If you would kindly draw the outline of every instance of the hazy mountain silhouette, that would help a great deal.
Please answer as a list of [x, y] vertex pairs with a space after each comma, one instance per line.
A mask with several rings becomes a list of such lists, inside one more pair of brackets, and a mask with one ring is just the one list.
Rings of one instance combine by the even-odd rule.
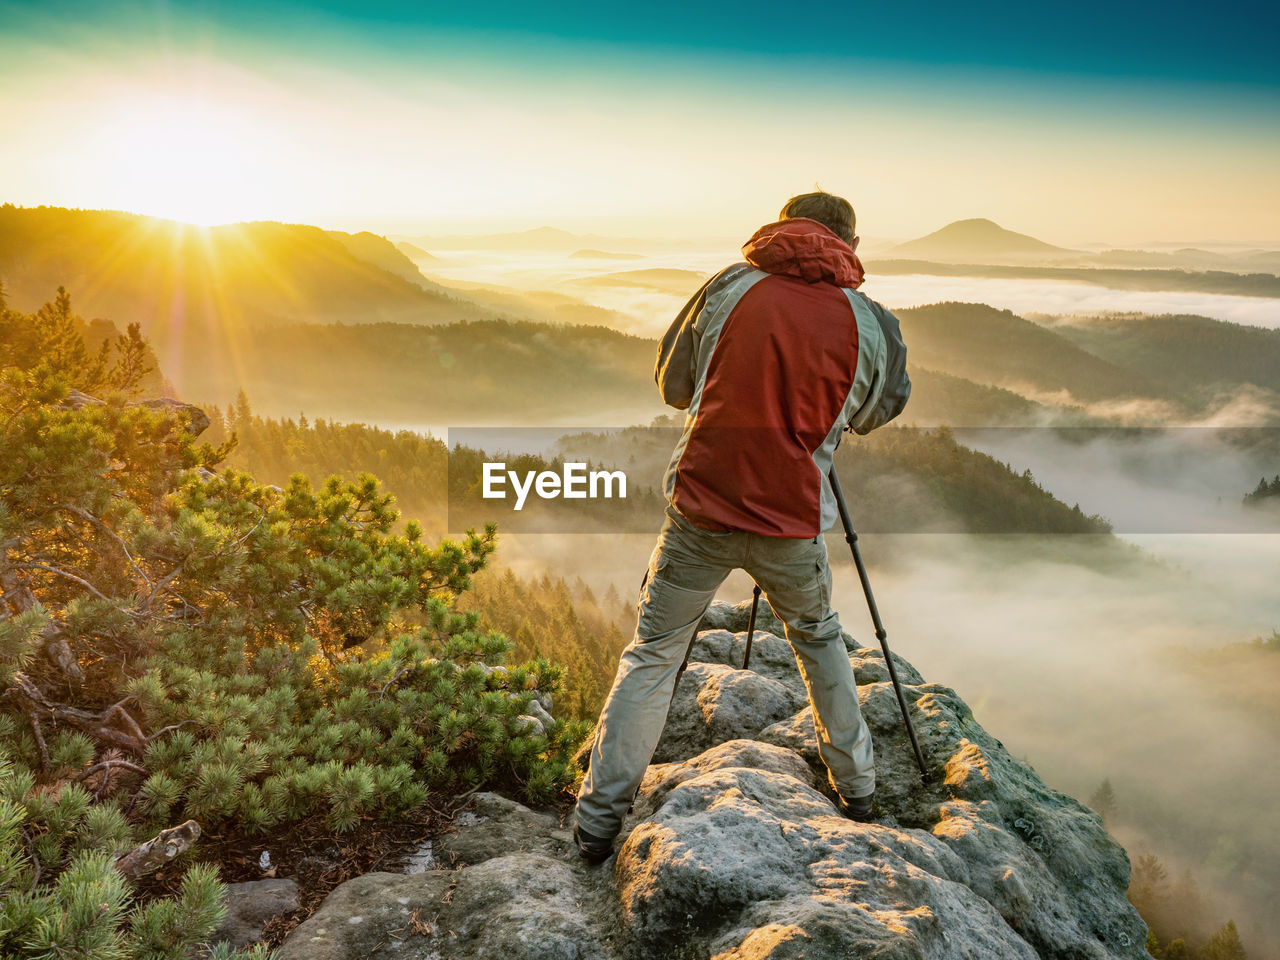
[[[140, 322], [173, 384], [186, 395], [226, 403], [242, 385], [262, 402], [264, 412], [291, 413], [303, 407], [324, 415], [388, 422], [531, 424], [539, 422], [623, 424], [646, 419], [659, 409], [652, 389], [653, 340], [616, 332], [629, 324], [626, 316], [590, 303], [590, 292], [618, 285], [688, 295], [704, 280], [696, 271], [663, 268], [614, 272], [567, 282], [582, 295], [497, 288], [455, 280], [448, 289], [422, 276], [402, 249], [372, 233], [350, 234], [301, 225], [254, 223], [205, 229], [125, 213], [0, 206], [0, 279], [14, 308], [34, 311], [65, 284], [78, 315]], [[1253, 390], [1254, 408], [1267, 423], [1280, 408], [1280, 333], [1197, 317], [1133, 318], [1039, 324], [984, 304], [946, 303], [900, 310], [916, 390], [907, 420], [922, 424], [1090, 423], [1088, 405], [1137, 399], [1158, 401], [1169, 416], [1190, 417], [1216, 410], [1243, 388]]]
[[1239, 273], [1254, 273], [1260, 271], [1273, 274], [1280, 273], [1280, 251], [1256, 249], [1243, 251], [1221, 252], [1192, 248], [1183, 248], [1174, 251], [1131, 249], [1110, 249], [1091, 254], [1084, 254], [1077, 260], [1064, 261], [1063, 265], [1075, 265], [1104, 267], [1155, 268], [1206, 271], [1227, 271]]
[[182, 395], [200, 397], [202, 402], [229, 403], [242, 386], [266, 415], [313, 415], [386, 424], [539, 426], [560, 423], [613, 425], [647, 421], [663, 408], [651, 380], [656, 343], [604, 328], [496, 320], [427, 325], [394, 323], [278, 325], [256, 333], [252, 350], [220, 366], [210, 363], [189, 373]]
[[346, 250], [358, 259], [371, 264], [418, 285], [423, 278], [417, 267], [405, 253], [385, 238], [366, 231], [354, 234], [330, 230], [325, 234], [340, 243]]
[[406, 256], [414, 260], [434, 260], [438, 259], [425, 250], [411, 243], [405, 241], [401, 241], [395, 245], [398, 250]]
[[926, 236], [897, 245], [885, 252], [886, 256], [901, 258], [933, 259], [943, 261], [988, 262], [992, 259], [1005, 259], [1054, 258], [1072, 255], [1078, 252], [1049, 244], [1032, 237], [1004, 229], [989, 219], [973, 218], [954, 222]]
[[1065, 262], [1080, 264], [1080, 259], [1050, 263], [975, 263], [977, 254], [969, 262], [961, 263], [933, 260], [903, 259], [867, 260], [871, 272], [882, 275], [922, 275], [1029, 280], [1052, 280], [1085, 283], [1111, 289], [1171, 292], [1204, 292], [1218, 294], [1275, 298], [1280, 296], [1280, 276], [1268, 273], [1217, 270], [1199, 271], [1149, 268], [1127, 269], [1098, 266], [1061, 265]]
[[695, 271], [672, 268], [651, 268], [645, 269], [615, 272], [565, 281], [567, 285], [587, 287], [630, 286], [658, 289], [666, 292], [687, 295], [694, 293], [707, 279], [706, 275]]
[[628, 260], [643, 259], [642, 255], [634, 253], [627, 253], [593, 249], [581, 249], [570, 254], [570, 258], [597, 259], [620, 260]]
[[469, 249], [562, 251], [569, 252], [584, 249], [600, 249], [625, 248], [633, 251], [677, 248], [692, 245], [686, 242], [654, 239], [607, 237], [595, 234], [575, 234], [549, 225], [523, 231], [493, 234], [407, 237], [409, 242], [428, 249], [464, 250]]

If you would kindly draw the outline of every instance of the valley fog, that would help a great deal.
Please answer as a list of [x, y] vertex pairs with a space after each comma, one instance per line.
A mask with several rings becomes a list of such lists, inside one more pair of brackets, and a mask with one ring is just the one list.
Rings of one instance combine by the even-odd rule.
[[[434, 255], [431, 261], [416, 261], [424, 274], [441, 282], [529, 291], [555, 291], [619, 313], [626, 318], [618, 328], [640, 336], [659, 337], [700, 282], [691, 276], [680, 289], [661, 289], [640, 277], [628, 282], [624, 274], [634, 271], [661, 270], [691, 271], [706, 277], [742, 258], [738, 247], [729, 242], [713, 246], [702, 244], [675, 252], [633, 254], [622, 260], [570, 256], [568, 251], [544, 252], [477, 250], [446, 250]], [[1135, 312], [1154, 314], [1197, 314], [1231, 322], [1273, 329], [1280, 327], [1280, 301], [1273, 298], [1202, 293], [1123, 290], [1063, 280], [914, 275], [877, 275], [874, 260], [866, 259], [868, 276], [861, 290], [892, 309], [949, 301], [979, 302], [1020, 314], [1066, 315]]]

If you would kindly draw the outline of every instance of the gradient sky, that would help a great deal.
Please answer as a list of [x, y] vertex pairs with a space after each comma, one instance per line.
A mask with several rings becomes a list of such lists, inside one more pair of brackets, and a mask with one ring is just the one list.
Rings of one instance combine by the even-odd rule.
[[775, 215], [784, 198], [818, 184], [853, 200], [864, 236], [907, 238], [974, 215], [1062, 244], [1208, 242], [1280, 245], [1280, 71], [1273, 49], [1280, 21], [1275, 5], [1162, 3], [823, 5], [646, 3], [615, 9], [600, 4], [426, 3], [8, 3], [0, 0], [0, 201], [125, 209], [204, 222], [279, 219], [406, 234], [521, 228], [548, 223], [576, 230], [670, 236], [744, 235]]

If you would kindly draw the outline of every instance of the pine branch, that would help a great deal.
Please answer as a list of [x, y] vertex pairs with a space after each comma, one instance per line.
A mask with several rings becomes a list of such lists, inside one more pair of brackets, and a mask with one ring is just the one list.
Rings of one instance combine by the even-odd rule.
[[126, 557], [135, 570], [149, 586], [153, 583], [137, 562], [123, 539], [111, 529], [109, 525], [90, 512], [72, 504], [56, 504], [54, 508], [73, 513], [96, 524], [118, 544]]
[[28, 719], [40, 755], [42, 771], [48, 771], [51, 764], [50, 757], [46, 741], [44, 737], [38, 716], [32, 711], [24, 709]]
[[90, 582], [79, 576], [57, 567], [42, 563], [34, 562], [10, 564], [10, 569], [39, 569], [63, 577], [79, 584], [88, 590], [97, 597], [109, 603], [115, 602], [100, 591]]
[[[102, 741], [121, 748], [136, 756], [144, 756], [148, 742], [135, 721], [123, 709], [124, 700], [99, 713], [94, 713], [67, 705], [50, 702], [27, 676], [16, 672], [13, 676], [13, 685], [5, 695], [16, 695], [21, 699], [24, 712], [31, 716], [57, 720], [81, 730]], [[120, 716], [131, 729], [128, 733], [108, 725], [113, 716]]]
[[[177, 562], [176, 566], [157, 583], [153, 585], [148, 595], [144, 598], [139, 606], [139, 611], [147, 615], [156, 596], [162, 591], [166, 591], [168, 586], [184, 568], [185, 559]], [[179, 595], [173, 594], [188, 608], [193, 608], [191, 604]]]
[[257, 522], [243, 535], [234, 541], [234, 545], [240, 545], [252, 535], [259, 527], [265, 518], [266, 514], [265, 506], [261, 508], [261, 514]]
[[[84, 682], [84, 674], [66, 638], [63, 626], [53, 619], [41, 631], [43, 653], [71, 680], [77, 683]], [[20, 613], [33, 609], [39, 603], [28, 585], [14, 574], [14, 565], [4, 562], [9, 550], [17, 543], [11, 539], [0, 548], [0, 587], [5, 590], [4, 599], [14, 598]]]
[[144, 738], [148, 744], [164, 735], [189, 724], [197, 722], [191, 718], [180, 722], [166, 726]]
[[110, 770], [115, 766], [145, 776], [149, 776], [149, 771], [142, 767], [127, 761], [113, 758], [96, 763], [82, 771], [73, 778], [71, 782], [76, 783], [82, 782], [98, 772], [103, 772], [102, 781], [95, 795], [99, 799], [110, 781]]

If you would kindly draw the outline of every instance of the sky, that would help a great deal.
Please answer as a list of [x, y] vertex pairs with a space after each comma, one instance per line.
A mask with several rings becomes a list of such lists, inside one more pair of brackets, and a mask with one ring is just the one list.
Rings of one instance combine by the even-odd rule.
[[851, 199], [864, 237], [908, 239], [965, 217], [983, 217], [1061, 245], [1203, 243], [1280, 246], [1280, 69], [1271, 49], [1280, 21], [1275, 5], [1162, 3], [1001, 4], [720, 4], [310, 3], [14, 3], [0, 0], [0, 112], [8, 132], [0, 141], [0, 202], [120, 209], [205, 223], [274, 219], [406, 235], [524, 229], [546, 224], [582, 231], [671, 238], [743, 236], [774, 217], [787, 196], [820, 186]]

